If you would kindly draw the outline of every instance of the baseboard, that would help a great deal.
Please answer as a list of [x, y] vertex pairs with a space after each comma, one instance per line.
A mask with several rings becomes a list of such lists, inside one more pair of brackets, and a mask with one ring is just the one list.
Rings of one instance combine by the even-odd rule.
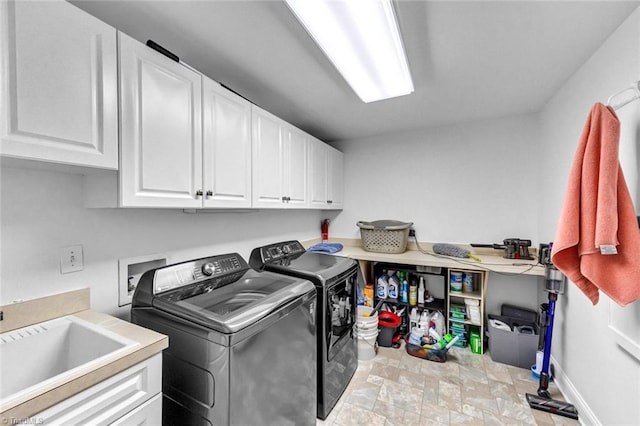
[[550, 360], [554, 367], [554, 373], [553, 380], [556, 385], [566, 400], [568, 402], [574, 405], [578, 412], [580, 424], [585, 425], [601, 426], [602, 424], [595, 415], [563, 370], [555, 358], [551, 356]]

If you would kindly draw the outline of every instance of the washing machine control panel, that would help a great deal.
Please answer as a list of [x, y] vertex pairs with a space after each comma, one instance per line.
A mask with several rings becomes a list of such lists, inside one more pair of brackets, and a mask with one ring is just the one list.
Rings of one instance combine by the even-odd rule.
[[267, 246], [261, 248], [262, 259], [264, 263], [268, 263], [276, 261], [294, 255], [305, 252], [305, 250], [301, 243], [297, 241], [287, 241], [289, 242], [278, 243]]
[[157, 270], [154, 279], [154, 294], [157, 294], [182, 287], [188, 286], [215, 278], [244, 271], [248, 269], [248, 265], [239, 255], [234, 253], [234, 254], [204, 258], [168, 266]]

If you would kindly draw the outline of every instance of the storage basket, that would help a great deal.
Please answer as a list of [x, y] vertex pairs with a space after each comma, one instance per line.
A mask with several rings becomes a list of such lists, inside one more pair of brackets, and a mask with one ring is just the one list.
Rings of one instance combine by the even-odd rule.
[[379, 221], [367, 222], [360, 221], [356, 224], [360, 229], [363, 247], [366, 251], [384, 253], [403, 253], [406, 249], [410, 227], [414, 224], [391, 220], [377, 220]]

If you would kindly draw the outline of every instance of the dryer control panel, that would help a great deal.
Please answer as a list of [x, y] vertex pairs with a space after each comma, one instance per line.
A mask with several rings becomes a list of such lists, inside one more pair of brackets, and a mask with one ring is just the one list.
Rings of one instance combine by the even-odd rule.
[[[292, 257], [307, 251], [299, 241], [293, 241], [289, 241], [277, 243], [262, 247], [258, 250], [254, 250], [251, 255], [250, 264], [254, 267], [254, 262], [258, 261], [262, 264], [276, 262], [288, 257]], [[260, 259], [254, 259], [258, 253], [259, 252]]]

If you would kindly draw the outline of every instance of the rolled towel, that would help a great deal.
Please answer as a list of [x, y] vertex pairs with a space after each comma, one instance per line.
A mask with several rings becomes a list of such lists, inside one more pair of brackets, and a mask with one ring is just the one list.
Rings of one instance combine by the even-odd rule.
[[336, 253], [342, 250], [343, 249], [343, 245], [339, 243], [320, 243], [308, 248], [307, 252], [308, 251], [313, 252]]

